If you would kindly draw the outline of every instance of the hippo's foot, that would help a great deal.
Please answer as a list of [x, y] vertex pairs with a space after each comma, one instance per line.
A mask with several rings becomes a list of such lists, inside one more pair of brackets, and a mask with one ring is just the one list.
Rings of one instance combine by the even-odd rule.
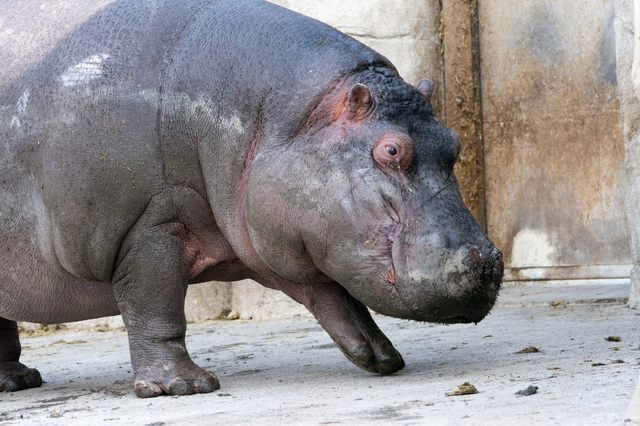
[[401, 355], [381, 332], [379, 332], [380, 336], [377, 336], [372, 339], [368, 338], [364, 335], [359, 336], [355, 338], [334, 338], [340, 349], [349, 360], [357, 366], [363, 369], [374, 373], [385, 374], [390, 374], [402, 369], [405, 365], [404, 361]]
[[213, 374], [199, 367], [189, 359], [181, 362], [170, 367], [165, 364], [152, 367], [141, 368], [136, 374], [134, 383], [134, 387], [136, 395], [141, 398], [155, 397], [163, 394], [174, 395], [190, 395], [198, 393], [210, 393], [220, 388], [218, 378]]
[[9, 362], [0, 362], [0, 391], [9, 392], [17, 391], [42, 386], [42, 379], [40, 373], [35, 369], [29, 368], [17, 361], [13, 361]]
[[366, 306], [351, 296], [343, 287], [336, 283], [327, 283], [319, 285], [296, 283], [282, 279], [283, 280], [264, 280], [265, 285], [282, 291], [307, 307], [349, 360], [362, 369], [379, 374], [390, 374], [402, 369], [405, 365], [403, 358], [388, 339], [376, 325]]

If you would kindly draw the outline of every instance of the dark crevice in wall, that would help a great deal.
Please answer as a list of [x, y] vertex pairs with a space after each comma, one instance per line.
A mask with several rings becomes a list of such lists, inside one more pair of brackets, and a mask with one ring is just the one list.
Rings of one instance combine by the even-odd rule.
[[481, 226], [486, 230], [487, 226], [486, 216], [484, 151], [482, 130], [480, 75], [478, 5], [478, 0], [438, 0], [440, 23], [438, 33], [441, 45], [440, 56], [443, 86], [442, 95], [442, 117], [445, 124], [460, 133], [463, 144], [463, 150], [456, 168], [456, 172], [464, 201]]
[[475, 53], [474, 60], [476, 88], [477, 108], [477, 115], [480, 147], [479, 152], [480, 157], [479, 162], [481, 165], [482, 193], [482, 204], [481, 206], [483, 221], [481, 225], [484, 231], [488, 232], [487, 207], [486, 191], [487, 183], [485, 156], [484, 121], [482, 102], [482, 79], [481, 56], [479, 10], [481, 4], [476, 0], [473, 12], [472, 37], [472, 48]]

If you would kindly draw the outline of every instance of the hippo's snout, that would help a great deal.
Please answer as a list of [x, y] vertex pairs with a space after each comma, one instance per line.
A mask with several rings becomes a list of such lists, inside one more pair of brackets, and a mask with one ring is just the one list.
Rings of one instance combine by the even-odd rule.
[[500, 288], [503, 275], [503, 261], [501, 252], [485, 239], [478, 244], [464, 244], [456, 249], [434, 247], [433, 238], [420, 244], [409, 244], [403, 248], [397, 246], [394, 264], [398, 277], [395, 284], [399, 297], [403, 300], [409, 311], [407, 317], [415, 320], [446, 323], [460, 323], [479, 322], [488, 314], [495, 302]]
[[[469, 259], [468, 263], [471, 270], [476, 269], [479, 276], [479, 282], [480, 286], [485, 286], [489, 287], [495, 284], [500, 285], [503, 274], [503, 262], [501, 253], [497, 248], [492, 247], [487, 250], [485, 254], [475, 245], [471, 245], [468, 249], [468, 255]], [[466, 246], [463, 250], [467, 249]]]
[[[493, 247], [486, 249], [485, 253], [473, 244], [468, 251], [470, 259], [466, 281], [464, 276], [459, 279], [455, 277], [447, 278], [456, 280], [462, 287], [463, 293], [449, 304], [444, 307], [441, 313], [444, 317], [439, 321], [449, 323], [458, 323], [479, 322], [487, 315], [495, 303], [501, 284], [504, 270], [502, 254], [497, 248]], [[457, 284], [453, 281], [452, 285]], [[467, 250], [466, 246], [463, 250]]]

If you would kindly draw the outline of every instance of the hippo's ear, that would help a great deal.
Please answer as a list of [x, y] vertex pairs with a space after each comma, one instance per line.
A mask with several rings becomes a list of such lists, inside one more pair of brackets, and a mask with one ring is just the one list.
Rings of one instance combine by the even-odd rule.
[[431, 98], [433, 94], [435, 87], [435, 83], [431, 80], [421, 80], [418, 85], [417, 88], [418, 90], [423, 96], [427, 101], [429, 103], [431, 103]]
[[350, 118], [355, 119], [362, 119], [368, 115], [373, 110], [374, 100], [369, 88], [363, 84], [357, 83], [351, 88], [348, 99]]

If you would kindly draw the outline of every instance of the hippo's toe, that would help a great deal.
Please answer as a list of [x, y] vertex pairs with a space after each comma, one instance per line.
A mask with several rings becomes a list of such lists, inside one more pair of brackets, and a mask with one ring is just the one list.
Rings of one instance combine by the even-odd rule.
[[8, 362], [0, 363], [0, 391], [9, 392], [17, 391], [42, 386], [42, 379], [40, 373], [35, 369], [29, 368], [18, 362], [14, 361], [12, 362]]

